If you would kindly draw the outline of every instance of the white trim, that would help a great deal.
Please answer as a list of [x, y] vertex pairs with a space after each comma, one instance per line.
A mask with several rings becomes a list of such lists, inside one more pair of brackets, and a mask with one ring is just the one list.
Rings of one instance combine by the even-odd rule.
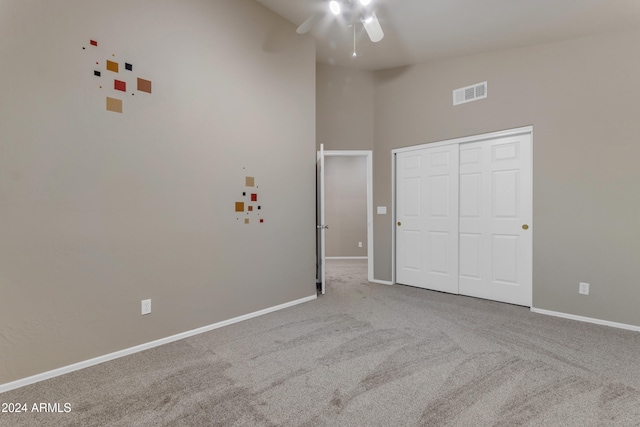
[[369, 282], [374, 283], [386, 285], [394, 285], [394, 283], [390, 281], [377, 280], [373, 279], [375, 280], [369, 280]]
[[391, 150], [392, 154], [396, 153], [412, 151], [441, 146], [455, 144], [460, 144], [470, 142], [479, 142], [485, 140], [493, 139], [524, 134], [533, 134], [533, 126], [527, 126], [523, 127], [481, 134], [458, 138], [428, 143], [407, 147], [400, 148]]
[[374, 219], [373, 202], [373, 170], [372, 151], [368, 151], [367, 154], [367, 227], [368, 225], [367, 237], [368, 279], [374, 279], [374, 240], [373, 223]]
[[325, 156], [368, 156], [371, 152], [371, 150], [325, 150], [325, 153], [324, 151]]
[[392, 183], [391, 194], [392, 198], [391, 203], [391, 214], [392, 220], [391, 225], [392, 239], [391, 258], [392, 256], [391, 265], [391, 282], [396, 284], [396, 193], [396, 163], [397, 158], [396, 153], [392, 149], [391, 156], [391, 161]]
[[244, 315], [199, 328], [188, 331], [129, 348], [118, 351], [70, 365], [42, 373], [18, 380], [0, 385], [0, 393], [2, 393], [62, 375], [106, 362], [169, 343], [183, 339], [246, 320], [286, 308], [317, 299], [317, 295], [315, 294], [310, 296]]
[[362, 156], [366, 157], [367, 169], [366, 174], [367, 196], [367, 244], [368, 274], [368, 280], [372, 281], [374, 277], [374, 248], [373, 225], [373, 173], [372, 150], [328, 150], [324, 152], [324, 156]]
[[587, 317], [541, 309], [531, 307], [531, 312], [546, 315], [579, 321], [589, 323], [606, 326], [633, 331], [640, 332], [640, 326], [631, 325]]
[[346, 259], [344, 260], [351, 259], [368, 259], [368, 257], [364, 256], [355, 256], [337, 257], [328, 257], [328, 256], [324, 258], [327, 259], [332, 259], [337, 260]]

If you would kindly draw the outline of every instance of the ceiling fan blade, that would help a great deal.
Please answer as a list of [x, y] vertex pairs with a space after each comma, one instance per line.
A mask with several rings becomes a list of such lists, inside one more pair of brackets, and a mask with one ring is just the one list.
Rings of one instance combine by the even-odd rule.
[[374, 12], [371, 16], [363, 20], [362, 21], [364, 27], [368, 35], [372, 42], [378, 42], [383, 39], [384, 33], [382, 29], [378, 19]]
[[321, 19], [323, 14], [321, 12], [317, 12], [313, 14], [298, 27], [296, 31], [299, 34], [305, 34], [309, 32], [320, 20]]

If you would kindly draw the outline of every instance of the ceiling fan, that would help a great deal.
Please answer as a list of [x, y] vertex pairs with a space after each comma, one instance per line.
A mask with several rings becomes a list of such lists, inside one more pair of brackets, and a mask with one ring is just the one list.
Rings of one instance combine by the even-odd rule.
[[328, 2], [328, 9], [326, 6], [313, 14], [299, 26], [296, 30], [298, 34], [304, 34], [310, 31], [329, 11], [334, 15], [341, 18], [350, 27], [355, 26], [358, 22], [362, 24], [372, 42], [378, 42], [383, 39], [384, 34], [379, 21], [371, 4], [373, 0], [332, 0]]

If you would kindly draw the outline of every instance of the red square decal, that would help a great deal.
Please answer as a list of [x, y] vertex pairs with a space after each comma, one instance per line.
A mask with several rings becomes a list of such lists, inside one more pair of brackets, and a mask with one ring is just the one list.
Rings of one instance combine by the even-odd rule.
[[260, 223], [263, 223], [264, 221], [264, 219], [260, 219]]
[[257, 194], [253, 193], [251, 195], [251, 201], [257, 201]]
[[97, 45], [97, 41], [93, 40], [90, 40], [90, 44], [93, 46], [97, 46], [98, 44]]
[[121, 81], [117, 80], [114, 80], [114, 89], [126, 92], [126, 82]]

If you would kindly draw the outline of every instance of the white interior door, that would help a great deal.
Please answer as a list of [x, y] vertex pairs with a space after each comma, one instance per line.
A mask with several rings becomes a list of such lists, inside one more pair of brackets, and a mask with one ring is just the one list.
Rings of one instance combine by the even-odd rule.
[[531, 134], [525, 134], [460, 145], [460, 187], [459, 294], [528, 306], [532, 304], [532, 209]]
[[316, 182], [317, 186], [316, 190], [317, 200], [316, 225], [316, 238], [317, 242], [316, 261], [316, 283], [321, 294], [325, 294], [326, 288], [326, 284], [325, 263], [326, 259], [325, 248], [325, 231], [328, 227], [325, 223], [325, 214], [324, 207], [325, 203], [324, 184], [324, 160], [325, 160], [323, 144], [320, 144], [320, 150], [317, 154], [317, 160], [316, 165], [317, 173]]
[[437, 147], [400, 153], [396, 157], [397, 186], [396, 225], [396, 281], [399, 283], [458, 294], [458, 146], [442, 146]]

